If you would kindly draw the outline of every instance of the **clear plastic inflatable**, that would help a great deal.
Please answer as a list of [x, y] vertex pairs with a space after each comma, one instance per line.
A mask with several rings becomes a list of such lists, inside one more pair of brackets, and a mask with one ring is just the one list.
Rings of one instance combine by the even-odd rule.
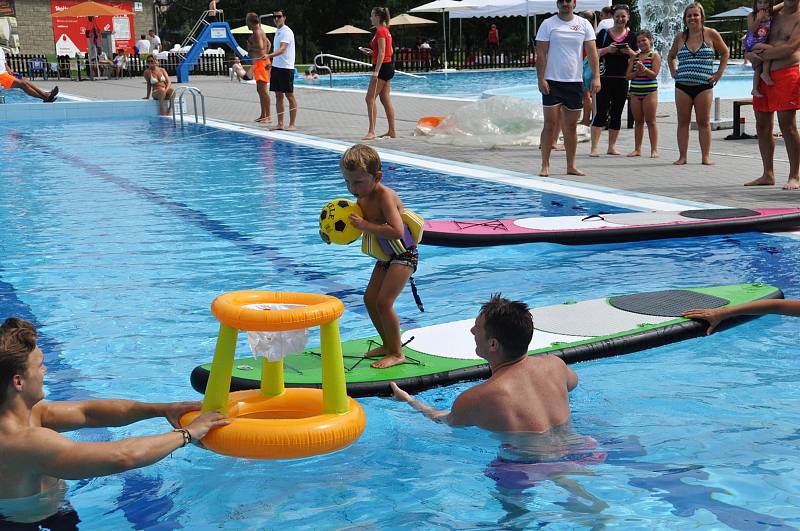
[[[434, 128], [425, 127], [422, 119], [414, 134], [430, 136], [430, 141], [442, 144], [488, 148], [507, 146], [538, 146], [543, 125], [543, 110], [541, 104], [530, 100], [504, 96], [496, 96], [464, 105]], [[589, 141], [589, 127], [578, 125], [578, 142]], [[562, 137], [558, 142], [564, 142]]]

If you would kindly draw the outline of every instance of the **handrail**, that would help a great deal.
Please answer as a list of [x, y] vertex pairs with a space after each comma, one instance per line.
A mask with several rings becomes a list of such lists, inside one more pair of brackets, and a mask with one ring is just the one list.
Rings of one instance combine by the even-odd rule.
[[[330, 58], [364, 66], [372, 67], [372, 64], [332, 54], [324, 53], [320, 53], [314, 57], [314, 65], [319, 68], [320, 67], [328, 68], [330, 72], [330, 68], [325, 65], [321, 62], [318, 62], [318, 59]], [[399, 70], [395, 70], [396, 73], [419, 79], [425, 79], [425, 76], [404, 72]]]
[[199, 124], [198, 110], [197, 105], [197, 96], [200, 96], [203, 124], [206, 125], [206, 116], [204, 95], [200, 89], [190, 86], [179, 86], [173, 93], [171, 97], [172, 114], [174, 127], [177, 127], [176, 108], [176, 104], [175, 100], [177, 96], [178, 98], [177, 106], [181, 107], [179, 111], [182, 130], [184, 127], [184, 119], [183, 98], [187, 92], [192, 95], [195, 118], [195, 122]]
[[[210, 24], [206, 20], [211, 10], [205, 10], [201, 15], [181, 45], [181, 49], [189, 45], [190, 41], [196, 41], [195, 36], [200, 26], [204, 24]], [[217, 9], [218, 16], [218, 21], [223, 22], [224, 20], [224, 13], [222, 9]]]

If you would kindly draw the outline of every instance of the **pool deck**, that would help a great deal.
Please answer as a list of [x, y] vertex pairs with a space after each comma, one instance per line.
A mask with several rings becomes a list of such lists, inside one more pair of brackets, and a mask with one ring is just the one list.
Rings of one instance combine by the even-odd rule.
[[[660, 159], [607, 156], [589, 158], [589, 143], [579, 143], [577, 166], [589, 175], [582, 177], [566, 176], [564, 152], [554, 152], [551, 158], [551, 178], [699, 202], [738, 207], [791, 207], [800, 204], [800, 191], [782, 191], [788, 172], [788, 162], [782, 139], [777, 140], [775, 162], [777, 185], [772, 187], [745, 188], [741, 184], [761, 175], [761, 162], [756, 140], [724, 141], [731, 129], [713, 131], [712, 156], [715, 166], [701, 166], [696, 131], [690, 134], [689, 165], [675, 167], [672, 163], [677, 157], [675, 106], [670, 101], [659, 105]], [[370, 141], [375, 147], [448, 160], [477, 164], [536, 176], [540, 166], [539, 151], [532, 147], [507, 147], [488, 149], [437, 144], [424, 137], [413, 137], [413, 132], [418, 118], [429, 115], [449, 115], [470, 101], [392, 94], [397, 116], [398, 138]], [[333, 140], [356, 143], [366, 131], [367, 120], [363, 92], [334, 91], [295, 87], [299, 110], [297, 125], [299, 133]], [[269, 128], [252, 122], [259, 112], [254, 85], [231, 82], [226, 78], [197, 76], [190, 79], [190, 85], [200, 88], [205, 96], [208, 117], [232, 122], [262, 130]], [[146, 90], [143, 78], [120, 80], [72, 82], [58, 81], [61, 92], [90, 99], [118, 100], [142, 98]], [[617, 148], [624, 154], [632, 150], [633, 130], [622, 130]], [[752, 107], [742, 107], [747, 132], [754, 134]], [[722, 100], [721, 117], [730, 119], [732, 112], [731, 101]], [[386, 123], [379, 104], [378, 134], [385, 131]], [[644, 152], [649, 153], [647, 135], [645, 131]], [[600, 148], [605, 152], [606, 138], [604, 133]], [[53, 81], [41, 84], [48, 89]]]

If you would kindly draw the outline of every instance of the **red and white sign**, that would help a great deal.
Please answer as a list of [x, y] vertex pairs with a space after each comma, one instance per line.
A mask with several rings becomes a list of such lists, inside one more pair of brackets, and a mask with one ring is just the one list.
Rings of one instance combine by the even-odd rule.
[[[52, 17], [55, 49], [57, 54], [74, 56], [78, 52], [86, 53], [88, 49], [88, 40], [85, 32], [92, 28], [87, 17]], [[114, 17], [106, 16], [94, 17], [93, 23], [100, 32], [108, 31], [113, 32], [114, 44], [114, 51], [121, 48], [125, 49], [128, 53], [133, 53], [135, 38], [134, 18], [132, 14], [126, 16]], [[56, 14], [83, 2], [83, 0], [51, 0], [51, 14]], [[131, 1], [118, 1], [96, 0], [100, 3], [115, 7], [133, 13], [133, 7]]]

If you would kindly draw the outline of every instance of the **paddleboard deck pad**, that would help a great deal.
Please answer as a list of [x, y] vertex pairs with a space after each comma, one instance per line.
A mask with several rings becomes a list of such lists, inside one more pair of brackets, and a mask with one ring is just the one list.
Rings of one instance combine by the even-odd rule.
[[[784, 298], [781, 289], [760, 283], [721, 286], [650, 292], [548, 306], [532, 309], [535, 330], [529, 349], [529, 355], [554, 354], [571, 363], [630, 353], [704, 335], [707, 328], [706, 322], [689, 320], [681, 317], [682, 312], [694, 308], [712, 308], [770, 298]], [[462, 381], [486, 378], [491, 374], [488, 364], [476, 355], [474, 340], [470, 330], [474, 323], [474, 318], [408, 330], [402, 334], [406, 363], [385, 369], [376, 369], [369, 366], [375, 358], [365, 358], [363, 354], [380, 344], [377, 337], [342, 342], [348, 393], [352, 397], [390, 395], [389, 381], [394, 381], [401, 387], [411, 392]], [[321, 387], [320, 348], [312, 348], [300, 353], [288, 355], [283, 362], [286, 387]], [[259, 389], [261, 360], [252, 358], [235, 360], [230, 390]], [[192, 386], [199, 392], [205, 391], [211, 363], [195, 367], [191, 375]], [[737, 323], [735, 318], [722, 323], [728, 326]]]
[[727, 208], [695, 210], [639, 212], [577, 216], [537, 217], [531, 218], [463, 221], [452, 220], [444, 221], [431, 220], [425, 222], [422, 244], [458, 247], [484, 246], [536, 242], [547, 242], [565, 244], [585, 244], [608, 243], [757, 231], [772, 231], [789, 229], [800, 225], [800, 209], [793, 208], [773, 209], [756, 209]]

